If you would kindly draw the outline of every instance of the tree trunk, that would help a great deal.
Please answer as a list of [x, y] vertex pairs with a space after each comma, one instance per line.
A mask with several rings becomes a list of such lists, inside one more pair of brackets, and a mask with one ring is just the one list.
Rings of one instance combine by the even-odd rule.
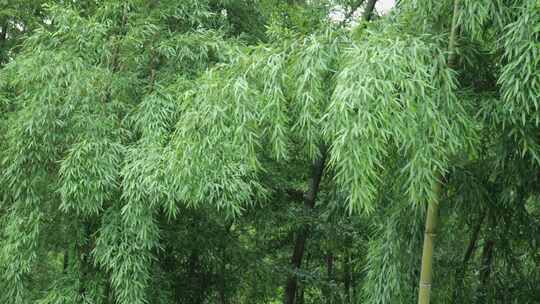
[[[8, 62], [8, 58], [4, 58], [4, 53], [2, 52], [2, 48], [3, 48], [7, 38], [8, 23], [7, 22], [1, 26], [0, 37], [0, 67], [2, 66], [4, 62]], [[5, 54], [9, 53], [8, 52], [7, 48], [5, 51]]]
[[365, 21], [369, 21], [372, 19], [373, 15], [374, 8], [377, 1], [378, 0], [368, 0], [368, 3], [367, 1], [366, 6], [363, 13], [362, 18]]
[[[309, 190], [304, 199], [305, 206], [309, 210], [314, 209], [316, 197], [318, 193], [320, 182], [322, 176], [326, 158], [327, 148], [325, 147], [321, 147], [321, 156], [314, 164], [312, 170], [312, 176]], [[298, 232], [295, 244], [294, 252], [291, 259], [291, 263], [295, 271], [300, 268], [307, 238], [309, 233], [309, 225], [306, 225]], [[284, 304], [294, 304], [298, 286], [296, 275], [293, 273], [288, 277], [285, 289]], [[371, 17], [377, 0], [369, 0], [363, 14], [363, 19], [368, 22]]]
[[[358, 300], [356, 300], [358, 296], [356, 292], [358, 290], [354, 287], [358, 286], [356, 282], [358, 278], [358, 274], [352, 270], [351, 269], [350, 276], [350, 295], [351, 303], [353, 303]], [[350, 261], [350, 265], [352, 265], [352, 256], [351, 254], [349, 261]]]
[[493, 254], [495, 243], [494, 239], [490, 239], [485, 242], [483, 247], [482, 260], [482, 265], [480, 271], [480, 283], [477, 300], [478, 299], [477, 303], [481, 304], [486, 302], [489, 280], [491, 269]]
[[66, 274], [69, 264], [69, 247], [64, 250], [63, 263], [63, 274]]
[[463, 294], [464, 283], [464, 279], [467, 269], [468, 263], [474, 253], [481, 228], [484, 221], [485, 215], [484, 211], [480, 216], [480, 217], [474, 229], [473, 229], [471, 237], [461, 265], [456, 271], [455, 278], [454, 296], [453, 303], [458, 303]]
[[[311, 210], [314, 208], [322, 177], [326, 159], [326, 148], [321, 149], [321, 155], [312, 166], [312, 175], [308, 192], [304, 195], [304, 202], [306, 209]], [[309, 234], [310, 226], [306, 223], [298, 232], [296, 237], [294, 251], [291, 260], [291, 264], [294, 271], [299, 270], [301, 265], [305, 249], [307, 238]], [[286, 283], [284, 301], [285, 304], [294, 304], [298, 286], [297, 277], [295, 273], [288, 276], [288, 278]]]
[[495, 245], [495, 229], [497, 225], [498, 220], [494, 214], [489, 214], [488, 218], [489, 222], [489, 228], [487, 231], [487, 235], [486, 240], [483, 246], [482, 260], [479, 277], [480, 277], [480, 284], [478, 288], [477, 295], [477, 303], [481, 304], [486, 303], [487, 296], [490, 276], [491, 272], [492, 265], [493, 253]]
[[300, 289], [300, 292], [298, 298], [298, 304], [304, 304], [305, 302], [304, 291], [305, 293], [305, 288], [303, 285]]
[[327, 270], [327, 274], [328, 280], [333, 280], [333, 264], [334, 258], [332, 253], [331, 252], [327, 254], [326, 258]]
[[3, 25], [2, 25], [0, 33], [0, 47], [4, 45], [3, 44], [6, 39], [7, 35], [7, 23]]
[[325, 259], [325, 260], [327, 271], [326, 287], [325, 285], [323, 289], [324, 295], [326, 299], [326, 303], [332, 303], [333, 297], [332, 288], [332, 284], [334, 281], [334, 258], [333, 254], [330, 251], [326, 254]]
[[345, 302], [347, 304], [351, 303], [351, 278], [350, 255], [349, 250], [347, 247], [344, 255], [343, 268], [343, 280], [344, 284]]
[[224, 287], [224, 284], [221, 284], [219, 292], [220, 304], [228, 304], [228, 303]]
[[[314, 164], [312, 170], [312, 176], [310, 186], [308, 192], [304, 198], [304, 203], [308, 210], [312, 210], [315, 206], [315, 202], [323, 172], [325, 164], [327, 149], [326, 147], [321, 147], [321, 156]], [[309, 225], [305, 225], [298, 233], [296, 238], [294, 251], [291, 260], [291, 264], [296, 272], [300, 268], [307, 238], [309, 233]], [[288, 277], [285, 289], [284, 304], [294, 304], [298, 286], [296, 275], [293, 273]], [[363, 18], [365, 21], [369, 21], [371, 17], [377, 0], [369, 0], [363, 14]]]
[[106, 278], [104, 294], [104, 298], [105, 304], [113, 304], [114, 302], [112, 298], [111, 286], [109, 274], [107, 272], [106, 274]]

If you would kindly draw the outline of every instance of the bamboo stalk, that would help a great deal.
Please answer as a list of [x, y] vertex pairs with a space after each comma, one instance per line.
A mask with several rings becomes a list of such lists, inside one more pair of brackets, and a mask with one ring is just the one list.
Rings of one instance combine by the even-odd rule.
[[[433, 266], [433, 254], [434, 242], [436, 231], [436, 226], [438, 218], [438, 211], [441, 193], [442, 191], [440, 181], [443, 179], [439, 176], [438, 180], [435, 184], [433, 190], [435, 197], [433, 201], [429, 202], [426, 217], [426, 222], [422, 255], [420, 279], [418, 297], [418, 304], [430, 304], [430, 299], [432, 282]], [[448, 65], [454, 68], [456, 52], [455, 53], [458, 24], [458, 16], [460, 0], [454, 0], [453, 14], [448, 47]]]
[[[418, 304], [428, 304], [430, 301], [430, 297], [432, 281], [432, 272], [433, 256], [434, 242], [437, 224], [439, 201], [433, 201], [429, 203], [426, 218], [423, 249], [421, 265], [421, 270], [419, 291], [418, 298]], [[437, 182], [433, 190], [437, 197], [440, 197], [441, 187], [440, 183]]]

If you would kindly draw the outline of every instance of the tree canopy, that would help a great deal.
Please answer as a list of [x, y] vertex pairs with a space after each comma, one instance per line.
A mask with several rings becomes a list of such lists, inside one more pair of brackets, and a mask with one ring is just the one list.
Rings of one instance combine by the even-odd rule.
[[278, 303], [290, 304], [323, 303], [432, 303], [535, 303], [540, 296], [540, 136], [540, 2], [536, 0], [400, 0], [387, 14], [377, 10], [377, 0], [303, 1], [262, 0], [5, 1], [0, 9], [0, 291], [0, 302], [9, 304]]

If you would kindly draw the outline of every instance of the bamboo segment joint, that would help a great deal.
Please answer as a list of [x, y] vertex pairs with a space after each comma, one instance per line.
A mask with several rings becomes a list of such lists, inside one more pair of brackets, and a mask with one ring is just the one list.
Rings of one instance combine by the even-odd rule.
[[427, 283], [420, 283], [420, 287], [423, 288], [431, 288], [431, 285], [433, 284]]
[[425, 232], [425, 235], [428, 235], [432, 237], [435, 237], [437, 234], [433, 232]]

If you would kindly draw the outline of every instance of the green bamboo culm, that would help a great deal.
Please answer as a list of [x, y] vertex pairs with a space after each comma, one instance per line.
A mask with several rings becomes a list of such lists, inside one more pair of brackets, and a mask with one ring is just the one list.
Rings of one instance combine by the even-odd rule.
[[[418, 304], [428, 304], [430, 301], [430, 297], [432, 281], [433, 250], [438, 216], [439, 202], [437, 201], [433, 201], [429, 203], [426, 218], [423, 249], [421, 265], [420, 285], [419, 286]], [[441, 189], [441, 183], [436, 183], [433, 191], [436, 197], [440, 197]]]
[[[439, 201], [442, 189], [439, 181], [434, 186], [433, 192], [435, 196], [435, 199], [429, 203], [426, 215], [426, 219], [421, 266], [421, 270], [418, 297], [418, 304], [429, 304], [432, 284], [434, 239], [436, 235], [436, 229], [438, 217]], [[454, 0], [453, 14], [448, 49], [448, 66], [452, 68], [455, 64], [455, 55], [456, 39], [458, 24], [458, 16], [460, 0]]]

